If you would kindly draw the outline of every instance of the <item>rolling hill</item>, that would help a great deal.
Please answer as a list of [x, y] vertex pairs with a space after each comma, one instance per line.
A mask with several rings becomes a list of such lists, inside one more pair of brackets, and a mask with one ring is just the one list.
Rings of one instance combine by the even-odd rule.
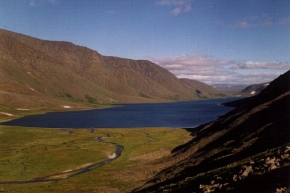
[[49, 109], [72, 108], [84, 108], [99, 104], [131, 103], [140, 102], [155, 102], [181, 100], [187, 100], [225, 96], [225, 95], [209, 86], [197, 81], [191, 82], [180, 80], [167, 70], [149, 61], [143, 60], [134, 60], [115, 57], [105, 56], [85, 47], [75, 45], [69, 42], [53, 41], [47, 41], [0, 29], [0, 110], [3, 111], [11, 109]]
[[141, 187], [135, 190], [135, 192], [222, 192], [228, 191], [233, 192], [290, 192], [290, 83], [290, 70], [273, 81], [263, 90], [258, 95], [225, 104], [225, 105], [236, 107], [235, 109], [213, 122], [205, 124], [193, 129], [188, 129], [191, 133], [193, 139], [187, 143], [178, 147], [168, 156], [148, 165], [148, 168], [153, 166], [158, 168], [158, 165], [166, 165], [166, 169], [159, 171], [152, 179], [148, 181]]

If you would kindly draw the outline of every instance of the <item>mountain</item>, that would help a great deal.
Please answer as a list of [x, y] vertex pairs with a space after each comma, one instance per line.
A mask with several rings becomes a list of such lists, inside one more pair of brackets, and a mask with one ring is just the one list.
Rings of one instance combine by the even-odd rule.
[[218, 90], [226, 93], [231, 95], [240, 96], [244, 96], [246, 97], [256, 95], [259, 93], [270, 84], [268, 83], [262, 83], [260, 84], [255, 84], [247, 86], [245, 85], [237, 85], [219, 84], [214, 84], [213, 87]]
[[254, 84], [247, 87], [240, 91], [241, 95], [246, 96], [255, 95], [259, 93], [270, 84], [268, 83], [262, 83], [260, 84]]
[[218, 96], [222, 97], [227, 96], [226, 94], [218, 90], [213, 87], [201, 82], [195, 80], [182, 78], [183, 79], [179, 79], [186, 85], [187, 89], [188, 89], [194, 93], [195, 93], [202, 98], [214, 98]]
[[290, 192], [290, 83], [290, 70], [273, 81], [263, 90], [257, 95], [225, 104], [236, 108], [217, 120], [192, 129], [187, 130], [191, 132], [192, 140], [183, 145], [178, 147], [168, 156], [152, 163], [148, 164], [148, 168], [150, 167], [161, 168], [165, 166], [165, 169], [159, 170], [153, 178], [141, 187], [135, 190], [135, 192], [148, 192], [152, 191], [159, 192], [224, 192], [228, 191], [233, 192]]
[[248, 86], [244, 85], [240, 85], [224, 84], [213, 84], [212, 86], [216, 89], [223, 92], [233, 95], [242, 95], [240, 94], [241, 90], [242, 90]]
[[[191, 84], [186, 83], [180, 80], [167, 70], [149, 61], [143, 60], [134, 60], [108, 56], [104, 56], [95, 51], [89, 49], [85, 47], [75, 45], [69, 42], [53, 41], [47, 41], [0, 29], [0, 110], [4, 111], [10, 108], [17, 109], [40, 109], [81, 108], [97, 104], [131, 103], [138, 102], [154, 102], [178, 100], [188, 100], [212, 97], [218, 97], [223, 96], [223, 93], [208, 87], [199, 87], [202, 83], [196, 81]], [[195, 85], [199, 88], [196, 92]]]

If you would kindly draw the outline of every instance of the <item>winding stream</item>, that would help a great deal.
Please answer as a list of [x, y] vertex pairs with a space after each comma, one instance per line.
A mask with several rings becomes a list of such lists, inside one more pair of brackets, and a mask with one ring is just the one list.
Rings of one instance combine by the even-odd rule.
[[[34, 178], [25, 180], [9, 181], [4, 182], [0, 182], [0, 184], [18, 184], [33, 183], [40, 182], [57, 181], [81, 174], [92, 170], [98, 167], [102, 166], [111, 162], [120, 157], [124, 149], [124, 147], [116, 143], [112, 142], [106, 142], [102, 140], [102, 137], [93, 138], [101, 143], [110, 144], [111, 144], [115, 145], [116, 149], [116, 150], [112, 156], [105, 160], [97, 163], [89, 164], [85, 164], [75, 169], [71, 169], [67, 170], [54, 174], [42, 177]], [[107, 138], [108, 134], [106, 134]]]

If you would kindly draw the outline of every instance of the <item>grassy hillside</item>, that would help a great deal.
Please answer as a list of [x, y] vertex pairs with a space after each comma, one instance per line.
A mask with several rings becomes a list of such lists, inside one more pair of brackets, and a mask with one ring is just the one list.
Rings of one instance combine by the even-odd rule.
[[[65, 106], [78, 109], [88, 107], [95, 104], [129, 103], [138, 102], [154, 102], [178, 100], [184, 100], [206, 98], [220, 96], [222, 95], [214, 89], [198, 89], [202, 91], [197, 94], [195, 90], [190, 89], [188, 84], [180, 80], [168, 71], [149, 61], [125, 59], [115, 57], [103, 56], [97, 52], [84, 47], [67, 42], [46, 41], [15, 33], [0, 29], [0, 110], [4, 111], [5, 107], [15, 109], [61, 109]], [[199, 85], [203, 83], [195, 82], [194, 84]]]

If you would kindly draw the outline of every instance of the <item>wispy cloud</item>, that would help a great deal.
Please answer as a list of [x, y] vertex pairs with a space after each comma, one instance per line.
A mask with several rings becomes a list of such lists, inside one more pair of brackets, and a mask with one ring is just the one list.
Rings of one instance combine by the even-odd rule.
[[243, 28], [249, 28], [253, 27], [266, 26], [273, 25], [274, 23], [272, 17], [271, 17], [267, 14], [263, 14], [258, 16], [253, 16], [247, 17], [241, 20], [236, 22], [234, 26], [236, 27]]
[[30, 6], [34, 6], [32, 7], [36, 6], [36, 0], [30, 0]]
[[232, 63], [230, 61], [216, 60], [212, 59], [213, 57], [209, 54], [202, 54], [202, 55], [193, 53], [195, 54], [193, 54], [185, 55], [173, 57], [160, 58], [154, 57], [156, 58], [152, 58], [156, 63], [161, 65], [165, 67], [170, 69], [172, 68], [173, 69], [176, 67], [182, 67], [186, 69], [189, 68], [207, 67], [222, 66], [227, 65]]
[[223, 26], [231, 28], [253, 28], [271, 26], [285, 25], [289, 23], [290, 23], [290, 17], [273, 18], [273, 17], [268, 14], [260, 14], [262, 15], [250, 16], [246, 17], [239, 20], [237, 20], [231, 23], [228, 23], [224, 21], [220, 20], [216, 21], [216, 25], [221, 26]]
[[277, 21], [274, 20], [270, 15], [266, 14], [262, 14], [257, 16], [252, 16], [246, 17], [238, 21], [234, 24], [234, 27], [241, 28], [248, 28], [259, 27], [266, 26], [277, 25], [277, 24], [281, 25], [286, 24], [289, 22], [290, 22], [290, 18], [284, 18]]
[[246, 61], [248, 62], [244, 62], [238, 63], [232, 66], [232, 69], [260, 69], [277, 70], [286, 70], [290, 69], [290, 62], [260, 62]]
[[107, 10], [106, 12], [107, 14], [111, 14], [112, 15], [118, 13], [114, 10]]
[[198, 80], [209, 84], [218, 83], [245, 84], [250, 84], [266, 82], [270, 81], [274, 79], [280, 74], [290, 69], [290, 62], [257, 62], [247, 61], [225, 60], [215, 60], [211, 55], [207, 54], [199, 55], [201, 54], [191, 54], [189, 55], [185, 55], [173, 57], [161, 58], [154, 57], [150, 59], [157, 64], [168, 70], [180, 78], [188, 78]]
[[290, 18], [288, 17], [286, 18], [284, 18], [279, 21], [278, 20], [278, 24], [282, 25], [285, 24], [289, 23], [290, 22]]
[[192, 7], [191, 8], [193, 0], [159, 0], [158, 2], [157, 0], [157, 5], [164, 6], [166, 6], [170, 8], [171, 9], [171, 13], [176, 16], [183, 12], [187, 12], [191, 11]]
[[53, 4], [57, 4], [58, 0], [30, 0], [29, 5], [33, 7], [35, 7], [46, 3]]
[[209, 83], [214, 82], [224, 81], [228, 75], [233, 73], [233, 69], [226, 69], [225, 67], [231, 64], [231, 61], [219, 60], [214, 60], [211, 55], [207, 54], [200, 55], [198, 54], [191, 54], [189, 55], [185, 55], [173, 57], [163, 58], [152, 58], [153, 61], [164, 68], [168, 70], [180, 78], [188, 78], [197, 80]]

